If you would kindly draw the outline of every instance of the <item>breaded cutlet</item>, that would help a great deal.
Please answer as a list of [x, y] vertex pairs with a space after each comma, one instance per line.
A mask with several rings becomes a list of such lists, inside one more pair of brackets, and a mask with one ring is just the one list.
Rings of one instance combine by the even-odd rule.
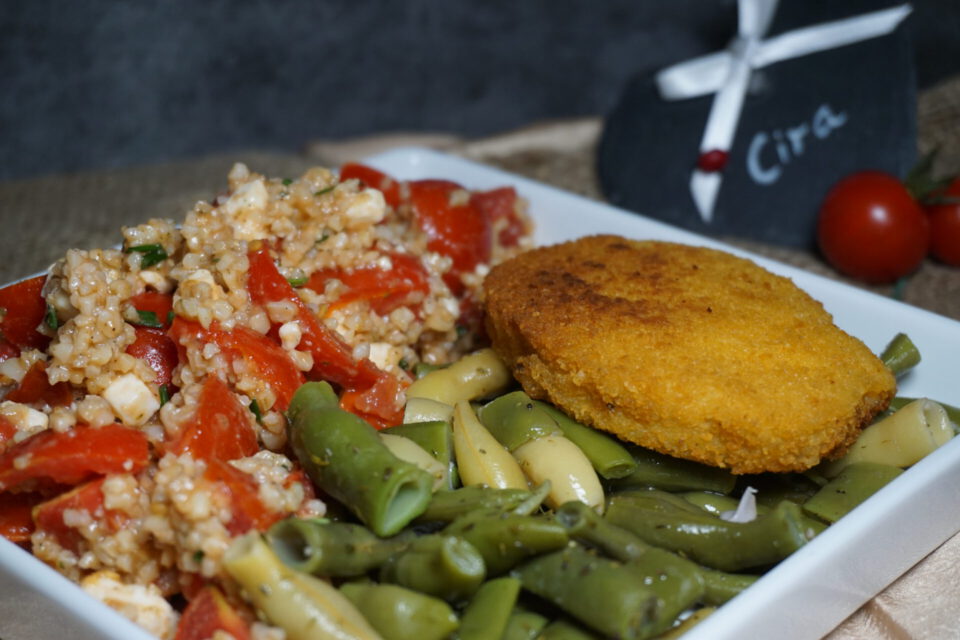
[[750, 261], [717, 250], [656, 241], [635, 241], [606, 234], [532, 250], [493, 268], [485, 280], [487, 327], [493, 346], [531, 396], [547, 399], [586, 424], [662, 453], [744, 473], [802, 471], [824, 458], [840, 456], [854, 441], [863, 427], [887, 406], [895, 391], [895, 378], [862, 342], [838, 329], [822, 305], [785, 278], [772, 274]]

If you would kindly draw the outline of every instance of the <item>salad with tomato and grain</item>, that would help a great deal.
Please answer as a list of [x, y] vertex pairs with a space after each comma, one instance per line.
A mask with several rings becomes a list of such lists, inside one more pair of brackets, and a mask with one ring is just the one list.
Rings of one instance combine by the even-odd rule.
[[[296, 389], [309, 380], [325, 380], [337, 390], [340, 407], [380, 429], [403, 421], [403, 392], [416, 365], [445, 365], [473, 348], [480, 328], [479, 287], [491, 265], [529, 246], [531, 227], [524, 203], [512, 187], [476, 192], [448, 180], [397, 181], [367, 166], [347, 163], [338, 173], [315, 167], [296, 179], [269, 179], [238, 163], [229, 174], [228, 190], [211, 201], [197, 203], [180, 224], [158, 218], [124, 230], [121, 248], [70, 251], [47, 272], [0, 289], [0, 386], [0, 533], [161, 637], [203, 637], [201, 629], [178, 628], [179, 612], [170, 602], [182, 598], [216, 610], [216, 597], [197, 597], [222, 576], [221, 558], [234, 539], [251, 530], [263, 531], [289, 514], [319, 518], [327, 507], [289, 453], [286, 411]], [[271, 637], [270, 626], [256, 623], [262, 637]]]

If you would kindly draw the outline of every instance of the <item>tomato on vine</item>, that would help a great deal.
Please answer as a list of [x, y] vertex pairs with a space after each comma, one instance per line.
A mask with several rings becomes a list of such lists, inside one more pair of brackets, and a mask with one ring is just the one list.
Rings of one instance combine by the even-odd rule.
[[879, 171], [861, 171], [845, 177], [832, 187], [821, 206], [817, 230], [818, 243], [825, 258], [842, 273], [867, 282], [878, 284], [891, 282], [910, 273], [920, 265], [927, 253], [930, 242], [930, 224], [924, 211], [897, 177]]
[[945, 263], [954, 266], [960, 266], [960, 177], [953, 179], [945, 189], [936, 195], [926, 207], [931, 229], [931, 237], [930, 250], [933, 256]]

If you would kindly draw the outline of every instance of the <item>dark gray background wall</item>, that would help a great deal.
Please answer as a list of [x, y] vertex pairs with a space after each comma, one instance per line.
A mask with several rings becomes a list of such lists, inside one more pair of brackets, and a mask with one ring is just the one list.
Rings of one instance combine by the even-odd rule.
[[[0, 7], [0, 179], [90, 168], [140, 164], [242, 148], [295, 150], [311, 140], [399, 130], [453, 132], [478, 136], [544, 119], [601, 114], [612, 108], [626, 79], [726, 45], [735, 25], [735, 0], [454, 1], [432, 0], [387, 1], [337, 0], [292, 1], [164, 0], [129, 2], [105, 0], [6, 0]], [[909, 26], [915, 41], [919, 84], [924, 87], [960, 70], [960, 0], [917, 0]], [[892, 3], [858, 0], [850, 5], [868, 9]], [[830, 0], [781, 0], [822, 6]]]

